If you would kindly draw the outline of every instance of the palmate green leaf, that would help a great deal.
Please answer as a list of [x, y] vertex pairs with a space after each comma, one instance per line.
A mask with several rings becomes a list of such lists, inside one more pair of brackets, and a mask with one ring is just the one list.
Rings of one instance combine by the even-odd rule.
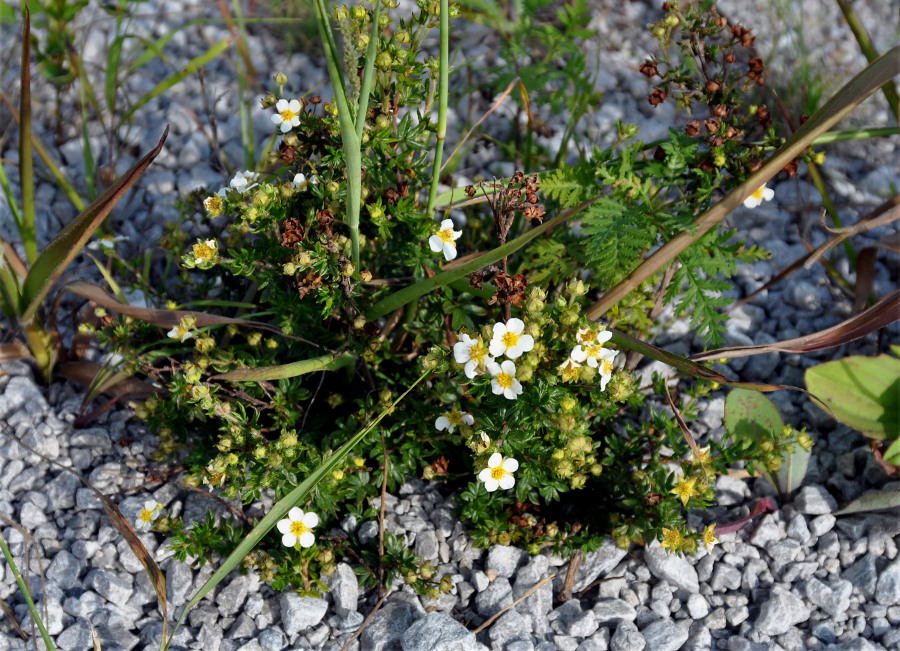
[[25, 324], [33, 319], [43, 299], [71, 261], [81, 250], [95, 231], [130, 187], [134, 184], [160, 152], [168, 134], [168, 126], [155, 148], [141, 159], [81, 214], [61, 231], [48, 245], [31, 267], [23, 285], [21, 301], [21, 319]]
[[805, 377], [808, 390], [829, 406], [838, 420], [867, 436], [878, 439], [900, 438], [900, 359], [887, 355], [875, 357], [854, 356], [821, 364], [806, 370]]
[[333, 471], [357, 444], [421, 382], [432, 372], [426, 371], [401, 395], [371, 423], [361, 430], [337, 450], [314, 471], [303, 482], [275, 504], [262, 520], [257, 524], [190, 600], [173, 628], [171, 636], [162, 649], [168, 649], [175, 634], [190, 610], [194, 606], [227, 576], [280, 520], [286, 517], [289, 510], [303, 500], [321, 479]]

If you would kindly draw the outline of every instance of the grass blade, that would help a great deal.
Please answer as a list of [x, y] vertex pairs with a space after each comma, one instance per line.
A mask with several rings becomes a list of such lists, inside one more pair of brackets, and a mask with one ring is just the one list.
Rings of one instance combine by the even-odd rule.
[[849, 503], [834, 513], [836, 516], [848, 515], [856, 513], [895, 508], [900, 507], [900, 490], [895, 489], [893, 490], [885, 490], [866, 494]]
[[318, 357], [282, 365], [266, 367], [238, 369], [209, 377], [210, 380], [253, 381], [267, 381], [291, 378], [318, 371], [337, 370], [355, 362], [356, 356], [349, 353], [344, 353], [339, 355], [325, 355]]
[[33, 318], [42, 300], [71, 261], [80, 251], [95, 231], [130, 187], [143, 173], [160, 152], [168, 134], [168, 125], [157, 146], [141, 159], [83, 212], [57, 235], [34, 262], [25, 280], [22, 293], [22, 322], [28, 322]]
[[428, 215], [434, 212], [437, 195], [437, 191], [442, 163], [444, 142], [446, 135], [448, 100], [449, 58], [449, 13], [448, 0], [440, 0], [440, 41], [439, 64], [439, 110], [436, 137], [436, 146], [434, 154], [434, 161], [427, 208]]
[[790, 138], [769, 159], [759, 170], [694, 222], [694, 228], [677, 235], [654, 252], [624, 280], [598, 300], [587, 312], [588, 319], [597, 320], [638, 286], [670, 262], [703, 235], [718, 224], [756, 190], [775, 175], [790, 161], [805, 150], [814, 139], [824, 133], [849, 113], [857, 105], [891, 79], [896, 72], [896, 61], [900, 53], [900, 45], [893, 48], [868, 66], [843, 87]]
[[32, 265], [38, 256], [35, 225], [34, 182], [33, 153], [31, 144], [32, 134], [32, 121], [30, 79], [30, 11], [26, 5], [24, 12], [24, 17], [20, 85], [21, 86], [19, 120], [19, 166], [22, 201], [22, 216], [20, 234], [23, 240], [27, 261]]
[[162, 81], [133, 105], [129, 109], [122, 117], [120, 121], [124, 123], [138, 110], [156, 97], [162, 94], [199, 69], [217, 57], [228, 48], [232, 39], [228, 36], [215, 44], [205, 53], [193, 59], [181, 70]]
[[535, 228], [497, 248], [487, 252], [467, 262], [441, 272], [430, 278], [425, 279], [392, 294], [375, 304], [366, 314], [366, 319], [372, 321], [391, 312], [404, 305], [434, 290], [444, 286], [516, 252], [533, 239], [561, 224], [588, 206], [600, 197], [596, 197], [577, 206], [566, 210]]
[[17, 566], [2, 534], [0, 534], [0, 548], [8, 564], [25, 599], [32, 616], [38, 627], [44, 642], [48, 650], [55, 651], [55, 647], [40, 617], [31, 595]]
[[269, 512], [251, 531], [191, 599], [187, 604], [172, 631], [173, 636], [183, 622], [189, 610], [194, 606], [229, 574], [276, 524], [278, 520], [283, 519], [291, 508], [300, 502], [315, 486], [321, 479], [330, 473], [357, 444], [423, 380], [431, 373], [427, 370], [401, 395], [371, 423], [361, 430], [343, 445], [305, 480], [287, 495], [276, 503]]

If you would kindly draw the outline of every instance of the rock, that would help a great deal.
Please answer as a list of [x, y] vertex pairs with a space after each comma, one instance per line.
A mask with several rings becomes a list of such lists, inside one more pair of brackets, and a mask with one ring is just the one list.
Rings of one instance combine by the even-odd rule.
[[808, 544], [811, 540], [811, 535], [806, 520], [802, 514], [798, 514], [793, 517], [788, 525], [786, 532], [788, 536], [796, 540], [802, 544]]
[[86, 649], [92, 648], [92, 639], [90, 627], [84, 620], [75, 623], [61, 632], [56, 641], [57, 648], [61, 651], [82, 651]]
[[401, 643], [403, 651], [474, 651], [480, 647], [476, 640], [475, 635], [447, 614], [436, 612], [431, 612], [411, 625], [402, 636]]
[[729, 564], [724, 562], [715, 563], [715, 568], [709, 582], [710, 586], [714, 592], [722, 592], [739, 589], [741, 584], [741, 573], [735, 568]]
[[889, 606], [900, 604], [900, 560], [897, 560], [884, 569], [879, 576], [877, 582], [875, 590], [875, 599], [880, 605]]
[[345, 618], [350, 611], [356, 611], [358, 606], [359, 591], [358, 578], [348, 563], [338, 563], [333, 574], [326, 578], [326, 584], [334, 599], [336, 613]]
[[715, 488], [716, 494], [716, 504], [723, 506], [731, 506], [741, 504], [751, 494], [745, 481], [726, 475], [721, 475], [716, 480]]
[[646, 646], [645, 639], [632, 623], [627, 622], [618, 626], [615, 632], [610, 639], [610, 647], [611, 651], [642, 651]]
[[498, 577], [483, 591], [476, 596], [475, 603], [478, 613], [486, 617], [492, 616], [513, 603], [511, 584], [508, 579]]
[[645, 641], [647, 651], [677, 651], [687, 640], [689, 636], [687, 629], [677, 624], [670, 619], [663, 619], [649, 625], [640, 632]]
[[[578, 569], [572, 591], [576, 593], [585, 589], [598, 578], [616, 567], [625, 556], [627, 552], [616, 545], [612, 539], [606, 537], [600, 547], [595, 551], [584, 554], [582, 564]], [[560, 588], [565, 578], [565, 571], [557, 574], [557, 580], [553, 582], [556, 588]]]
[[86, 566], [67, 550], [60, 550], [54, 558], [46, 572], [46, 577], [51, 581], [62, 586], [71, 584], [79, 578], [84, 568]]
[[819, 607], [833, 617], [841, 615], [849, 608], [850, 598], [853, 586], [848, 580], [833, 581], [827, 585], [814, 577], [810, 577], [806, 582], [805, 591], [807, 598], [811, 602]]
[[233, 616], [240, 610], [247, 598], [249, 583], [249, 577], [245, 575], [238, 575], [233, 578], [229, 584], [218, 592], [215, 599], [218, 612], [224, 617], [229, 617]]
[[697, 620], [703, 619], [709, 612], [709, 605], [706, 599], [701, 594], [693, 594], [688, 598], [687, 605], [688, 613], [692, 619]]
[[644, 552], [644, 559], [651, 573], [655, 576], [666, 581], [671, 585], [691, 593], [699, 592], [699, 580], [696, 570], [687, 559], [670, 553], [658, 546], [647, 547]]
[[410, 595], [403, 593], [399, 593], [392, 596], [382, 609], [376, 613], [362, 633], [359, 638], [360, 648], [369, 651], [381, 651], [397, 649], [398, 644], [406, 631], [425, 614], [417, 600], [410, 599]]
[[166, 581], [167, 597], [171, 606], [180, 606], [187, 602], [193, 581], [193, 573], [190, 566], [173, 558], [169, 562], [166, 572]]
[[520, 564], [527, 558], [527, 553], [523, 550], [511, 546], [501, 545], [492, 545], [488, 552], [485, 564], [485, 569], [496, 569], [500, 577], [507, 578], [511, 578]]
[[127, 602], [133, 591], [133, 579], [131, 575], [121, 573], [117, 573], [107, 570], [102, 569], [100, 570], [93, 570], [88, 573], [84, 582], [88, 587], [92, 587], [97, 593], [109, 602], [115, 604], [123, 604]]
[[296, 593], [286, 592], [281, 595], [279, 602], [281, 609], [281, 619], [285, 634], [292, 635], [304, 631], [318, 624], [325, 616], [328, 605], [324, 599], [312, 597], [302, 597]]
[[599, 626], [618, 626], [625, 622], [633, 622], [637, 614], [635, 608], [627, 602], [621, 599], [605, 599], [597, 602], [592, 609], [596, 617]]
[[809, 524], [809, 532], [816, 537], [820, 537], [829, 531], [835, 526], [836, 520], [835, 516], [829, 514], [824, 514], [812, 519]]
[[806, 621], [809, 617], [810, 613], [809, 609], [799, 597], [781, 588], [775, 588], [767, 601], [763, 603], [755, 623], [756, 630], [763, 634], [771, 636], [783, 634], [792, 626]]
[[435, 532], [431, 530], [426, 530], [418, 534], [415, 541], [415, 554], [426, 560], [437, 560], [439, 551], [437, 536]]
[[507, 641], [514, 641], [518, 639], [526, 640], [530, 640], [532, 628], [531, 618], [525, 615], [520, 614], [517, 610], [512, 609], [497, 619], [488, 631], [488, 635], [494, 648], [501, 648]]
[[[553, 587], [552, 582], [548, 582], [517, 604], [516, 609], [524, 615], [530, 616], [535, 633], [539, 635], [544, 635], [549, 631], [548, 616], [552, 608], [553, 596]], [[549, 568], [549, 559], [543, 555], [530, 557], [529, 562], [516, 573], [513, 588], [513, 601], [518, 600], [529, 590], [547, 575]]]
[[795, 498], [793, 504], [796, 509], [801, 513], [809, 515], [818, 515], [831, 513], [837, 509], [837, 502], [823, 486], [815, 485], [811, 485], [802, 487]]

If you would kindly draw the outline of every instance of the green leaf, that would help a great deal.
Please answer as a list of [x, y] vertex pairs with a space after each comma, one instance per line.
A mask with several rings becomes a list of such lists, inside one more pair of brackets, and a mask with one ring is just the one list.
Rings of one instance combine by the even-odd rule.
[[766, 438], [775, 438], [780, 436], [783, 425], [782, 419], [777, 409], [770, 399], [759, 392], [745, 389], [735, 389], [726, 396], [724, 419], [726, 430], [736, 439], [749, 439], [753, 441], [760, 441]]
[[778, 481], [778, 489], [785, 495], [790, 494], [800, 487], [808, 469], [809, 461], [811, 457], [811, 452], [799, 445], [795, 445], [795, 451], [786, 455], [781, 467], [774, 475]]
[[892, 465], [900, 467], [900, 439], [898, 439], [887, 449], [883, 455], [883, 460]]
[[77, 255], [109, 213], [131, 186], [143, 173], [160, 152], [168, 134], [168, 125], [165, 132], [155, 148], [149, 152], [51, 241], [32, 266], [25, 280], [22, 291], [22, 306], [21, 319], [25, 324], [33, 319], [43, 299], [71, 261]]
[[876, 357], [853, 356], [819, 365], [806, 370], [805, 377], [808, 390], [828, 406], [839, 421], [867, 436], [878, 439], [893, 438], [900, 436], [900, 360], [884, 354]]
[[900, 507], [900, 490], [886, 490], [867, 494], [849, 503], [842, 508], [835, 512], [836, 516]]
[[290, 378], [318, 371], [337, 370], [355, 362], [356, 356], [349, 353], [345, 353], [337, 356], [331, 354], [278, 366], [238, 369], [210, 377], [211, 380], [252, 381], [269, 381]]

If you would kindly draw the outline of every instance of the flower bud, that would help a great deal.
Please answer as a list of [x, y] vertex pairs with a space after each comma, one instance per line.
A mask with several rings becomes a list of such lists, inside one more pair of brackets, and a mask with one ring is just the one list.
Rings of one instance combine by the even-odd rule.
[[565, 326], [571, 326], [575, 324], [579, 321], [580, 317], [578, 310], [570, 308], [566, 308], [560, 316], [560, 323]]
[[360, 273], [360, 278], [362, 282], [370, 282], [372, 279], [372, 274], [370, 271], [366, 270], [362, 270]]
[[379, 130], [383, 130], [391, 127], [392, 121], [388, 116], [382, 115], [378, 115], [375, 121], [376, 126]]
[[260, 99], [261, 107], [264, 109], [268, 109], [272, 107], [277, 103], [277, 99], [275, 95], [271, 92], [267, 92], [265, 96]]
[[400, 29], [395, 34], [395, 38], [398, 43], [405, 44], [409, 43], [411, 39], [408, 31], [404, 29]]
[[349, 20], [349, 9], [344, 5], [333, 8], [333, 17], [336, 22], [340, 23]]
[[326, 184], [326, 192], [332, 195], [337, 194], [340, 189], [340, 184], [335, 181], [331, 181]]
[[567, 396], [562, 399], [560, 403], [560, 407], [565, 411], [572, 411], [577, 405], [577, 400], [571, 396]]
[[274, 80], [277, 85], [282, 86], [286, 84], [288, 80], [287, 76], [283, 73], [280, 72], [274, 75]]
[[666, 16], [664, 21], [667, 26], [672, 27], [679, 25], [680, 21], [679, 17], [676, 15], [671, 13]]
[[376, 57], [375, 61], [375, 65], [379, 68], [385, 70], [389, 69], [392, 65], [392, 60], [391, 55], [387, 52], [380, 52]]

